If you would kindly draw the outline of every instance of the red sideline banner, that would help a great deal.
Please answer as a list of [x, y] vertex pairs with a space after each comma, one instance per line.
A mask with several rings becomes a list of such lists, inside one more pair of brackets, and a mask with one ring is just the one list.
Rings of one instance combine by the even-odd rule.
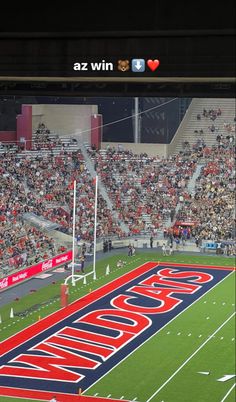
[[45, 261], [39, 263], [39, 264], [32, 266], [8, 276], [1, 279], [0, 280], [0, 291], [4, 290], [9, 287], [11, 286], [19, 283], [42, 272], [46, 271], [64, 263], [71, 261], [72, 257], [72, 250], [71, 250], [64, 253], [56, 256], [52, 258]]

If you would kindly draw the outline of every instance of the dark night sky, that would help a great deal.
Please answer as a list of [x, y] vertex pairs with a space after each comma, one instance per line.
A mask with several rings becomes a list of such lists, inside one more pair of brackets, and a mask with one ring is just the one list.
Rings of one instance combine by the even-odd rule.
[[[103, 123], [105, 126], [103, 129], [103, 141], [108, 142], [133, 142], [133, 119], [132, 115], [134, 115], [134, 97], [85, 97], [81, 98], [75, 97], [68, 98], [58, 97], [46, 97], [23, 97], [15, 99], [12, 97], [0, 97], [0, 130], [16, 130], [16, 114], [20, 113], [21, 108], [21, 104], [26, 103], [37, 104], [37, 103], [60, 104], [90, 104], [98, 105], [98, 113], [103, 115]], [[145, 142], [145, 126], [155, 128], [158, 124], [157, 120], [150, 118], [143, 114], [142, 115], [142, 142]], [[176, 127], [175, 127], [178, 122], [178, 105], [172, 106], [176, 109], [167, 110], [167, 116], [170, 116], [170, 121], [173, 127], [170, 131], [171, 137]], [[154, 106], [153, 102], [148, 102], [148, 98], [139, 98], [140, 112]], [[164, 137], [157, 140], [157, 138], [154, 133], [153, 136], [148, 136], [148, 142], [166, 142]], [[176, 116], [175, 121], [171, 120], [171, 116]]]
[[146, 3], [131, 0], [124, 2], [110, 2], [101, 0], [98, 2], [80, 2], [71, 4], [57, 3], [56, 10], [53, 2], [42, 8], [29, 5], [25, 7], [20, 3], [14, 4], [14, 13], [12, 8], [12, 4], [8, 2], [2, 2], [1, 7], [1, 24], [0, 31], [4, 32], [29, 31], [39, 32], [52, 31], [68, 32], [103, 31], [130, 31], [184, 29], [218, 29], [235, 28], [235, 8], [233, 0], [228, 0], [223, 3], [221, 1], [209, 0], [206, 3], [200, 0], [196, 1], [181, 1], [153, 0]]

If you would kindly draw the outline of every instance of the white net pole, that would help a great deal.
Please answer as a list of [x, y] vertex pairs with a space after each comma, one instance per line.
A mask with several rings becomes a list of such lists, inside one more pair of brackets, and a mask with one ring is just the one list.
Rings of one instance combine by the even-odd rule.
[[75, 224], [76, 216], [75, 218], [76, 206], [76, 179], [74, 182], [74, 190], [73, 207], [73, 238], [72, 255], [72, 285], [75, 286], [75, 277], [74, 279], [75, 271]]
[[94, 245], [93, 262], [93, 278], [96, 279], [96, 240], [97, 222], [97, 207], [98, 189], [98, 177], [96, 174], [95, 181], [95, 212], [94, 223]]

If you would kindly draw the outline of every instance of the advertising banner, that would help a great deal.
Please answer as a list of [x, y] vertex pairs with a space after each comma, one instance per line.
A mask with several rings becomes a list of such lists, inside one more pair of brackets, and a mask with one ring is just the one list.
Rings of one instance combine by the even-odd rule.
[[0, 291], [4, 290], [9, 287], [13, 285], [17, 284], [38, 274], [58, 266], [64, 263], [68, 263], [72, 258], [72, 250], [71, 250], [64, 253], [51, 258], [45, 261], [39, 263], [35, 265], [14, 273], [1, 279], [0, 280]]

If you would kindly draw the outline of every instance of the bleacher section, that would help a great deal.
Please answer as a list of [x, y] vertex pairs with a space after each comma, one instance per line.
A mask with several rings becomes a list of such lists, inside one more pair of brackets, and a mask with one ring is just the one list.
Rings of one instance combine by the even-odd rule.
[[[208, 148], [215, 144], [217, 135], [222, 134], [226, 136], [230, 134], [224, 126], [225, 123], [235, 124], [234, 120], [235, 116], [235, 99], [215, 99], [217, 98], [210, 99], [194, 98], [190, 104], [189, 109], [186, 113], [178, 131], [178, 138], [174, 138], [175, 144], [175, 148], [174, 153], [177, 153], [181, 151], [183, 142], [187, 141], [191, 146], [196, 143], [198, 138], [202, 138]], [[209, 118], [205, 118], [202, 114], [204, 109], [208, 110], [220, 108], [222, 112], [221, 116], [218, 116], [214, 121]], [[209, 128], [213, 123], [216, 128], [215, 132], [211, 132]], [[199, 113], [201, 117], [201, 121], [196, 118]], [[200, 134], [200, 130], [203, 130], [203, 134]], [[198, 130], [198, 133], [193, 132]], [[231, 135], [236, 133], [231, 132]]]
[[[73, 180], [77, 180], [77, 201], [76, 232], [82, 240], [90, 243], [93, 239], [95, 190], [93, 180], [96, 173], [99, 177], [98, 215], [97, 236], [101, 241], [106, 238], [123, 240], [133, 237], [162, 239], [165, 231], [173, 237], [174, 233], [173, 229], [175, 221], [197, 221], [198, 227], [192, 237], [192, 242], [197, 235], [201, 241], [230, 241], [235, 239], [234, 217], [234, 201], [233, 197], [235, 189], [234, 144], [233, 140], [235, 125], [235, 99], [193, 99], [174, 139], [176, 147], [170, 157], [149, 156], [143, 152], [137, 154], [131, 150], [109, 147], [98, 151], [90, 148], [90, 144], [81, 143], [82, 139], [55, 133], [47, 129], [33, 134], [33, 149], [29, 151], [19, 151], [18, 147], [0, 144], [0, 264], [5, 270], [5, 261], [25, 252], [25, 257], [31, 258], [32, 245], [27, 243], [29, 238], [19, 243], [15, 232], [22, 234], [26, 223], [24, 217], [35, 215], [45, 226], [32, 234], [32, 228], [28, 229], [32, 244], [36, 243], [37, 258], [42, 258], [45, 251], [42, 247], [47, 224], [52, 222], [69, 238], [72, 234]], [[201, 135], [210, 153], [200, 153], [191, 147]], [[48, 240], [49, 246], [59, 252], [61, 247], [60, 240], [54, 244], [56, 236]], [[189, 153], [182, 153], [182, 143], [189, 142]], [[209, 114], [211, 110], [219, 112], [216, 117]], [[216, 140], [220, 134], [225, 138], [220, 141]], [[207, 111], [208, 116], [203, 116], [203, 110]], [[229, 253], [235, 253], [234, 249], [229, 248]], [[25, 265], [24, 259], [19, 263]], [[212, 124], [216, 129], [211, 130]], [[230, 136], [230, 140], [224, 139]]]

